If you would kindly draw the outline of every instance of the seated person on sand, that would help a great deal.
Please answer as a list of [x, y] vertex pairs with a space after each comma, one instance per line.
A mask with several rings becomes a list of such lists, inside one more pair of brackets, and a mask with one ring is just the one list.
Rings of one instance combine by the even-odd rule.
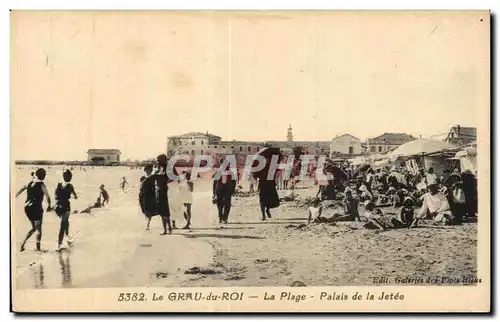
[[393, 206], [394, 202], [394, 196], [396, 192], [396, 189], [392, 186], [390, 186], [387, 191], [383, 194], [379, 194], [378, 198], [375, 203], [377, 207], [388, 207]]
[[316, 198], [320, 197], [322, 201], [323, 200], [334, 200], [336, 195], [335, 191], [335, 187], [334, 180], [327, 180], [326, 186], [321, 184], [320, 183], [318, 191], [316, 195]]
[[439, 187], [436, 181], [432, 181], [428, 185], [429, 192], [425, 194], [421, 197], [422, 201], [422, 206], [412, 224], [412, 227], [417, 227], [419, 219], [426, 218], [432, 219], [436, 222], [440, 222], [446, 224], [450, 224], [454, 218], [452, 212], [451, 212], [449, 203], [445, 195], [439, 191]]
[[365, 201], [370, 200], [370, 202], [373, 198], [373, 196], [372, 194], [364, 184], [360, 186], [359, 191], [361, 192], [360, 197], [360, 201], [364, 202]]
[[350, 188], [346, 188], [345, 192], [345, 197], [343, 201], [344, 209], [344, 215], [338, 214], [334, 214], [332, 218], [335, 221], [356, 221], [354, 220], [360, 221], [360, 219], [358, 207], [358, 199], [354, 197], [351, 189]]
[[323, 217], [324, 209], [329, 208], [325, 203], [330, 204], [330, 202], [328, 201], [321, 202], [319, 198], [316, 198], [313, 202], [312, 206], [308, 209], [308, 222], [310, 223], [312, 220], [317, 223], [322, 222], [322, 223], [333, 222], [357, 221], [361, 221], [359, 214], [358, 206], [358, 202], [357, 198], [353, 197], [351, 188], [347, 187], [345, 191], [345, 197], [343, 201], [344, 210], [344, 214], [334, 213], [328, 217]]
[[380, 209], [375, 209], [375, 204], [371, 201], [365, 201], [365, 209], [364, 216], [367, 220], [367, 222], [364, 226], [364, 228], [371, 229], [375, 229], [384, 230], [402, 228], [409, 227], [409, 224], [402, 222], [400, 218], [396, 218], [390, 215], [384, 215]]
[[409, 195], [409, 193], [407, 189], [403, 188], [398, 188], [400, 189], [397, 189], [393, 196], [393, 203], [392, 207], [401, 207], [403, 204], [404, 199]]
[[101, 199], [102, 198], [98, 197], [94, 205], [90, 206], [85, 209], [79, 212], [82, 213], [91, 213], [91, 209], [98, 208], [102, 208], [103, 204], [101, 203]]

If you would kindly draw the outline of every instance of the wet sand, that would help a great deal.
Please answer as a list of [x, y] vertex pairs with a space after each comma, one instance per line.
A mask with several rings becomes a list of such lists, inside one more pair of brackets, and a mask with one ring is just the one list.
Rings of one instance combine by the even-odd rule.
[[[424, 222], [421, 228], [392, 230], [381, 232], [362, 228], [362, 223], [354, 222], [331, 224], [307, 224], [307, 207], [288, 201], [272, 211], [273, 219], [261, 221], [257, 195], [234, 198], [228, 225], [218, 224], [217, 207], [211, 203], [211, 182], [207, 180], [195, 181], [192, 230], [175, 230], [171, 236], [160, 236], [161, 228], [160, 218], [154, 218], [149, 231], [145, 230], [145, 222], [137, 203], [137, 191], [133, 189], [126, 193], [120, 192], [117, 185], [123, 175], [134, 185], [138, 182], [142, 171], [117, 168], [106, 172], [96, 170], [75, 174], [74, 185], [83, 197], [74, 203], [75, 208], [81, 208], [95, 199], [100, 182], [107, 185], [111, 195], [111, 205], [107, 208], [93, 211], [92, 215], [74, 215], [71, 219], [71, 233], [75, 235], [75, 244], [66, 250], [54, 252], [59, 219], [52, 213], [45, 214], [43, 246], [50, 251], [40, 254], [34, 252], [34, 237], [24, 253], [16, 253], [14, 274], [17, 288], [161, 286], [285, 286], [301, 284], [309, 286], [334, 285], [372, 285], [375, 277], [388, 277], [467, 276], [477, 276], [477, 236], [476, 224], [468, 223], [461, 226], [434, 226]], [[13, 251], [17, 252], [18, 244], [29, 227], [22, 210], [24, 196], [16, 200], [13, 220], [16, 242]], [[184, 225], [176, 195], [176, 188], [173, 182], [169, 192], [173, 218]], [[315, 194], [317, 188], [308, 182], [298, 185], [299, 200]], [[30, 170], [19, 170], [17, 177], [28, 178]], [[56, 180], [47, 182], [50, 192], [55, 188]], [[20, 186], [25, 180], [18, 180]]]

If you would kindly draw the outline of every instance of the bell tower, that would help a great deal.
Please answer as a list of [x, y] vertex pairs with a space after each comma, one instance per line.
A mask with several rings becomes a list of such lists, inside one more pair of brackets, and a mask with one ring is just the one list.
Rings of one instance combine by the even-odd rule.
[[293, 140], [293, 133], [291, 125], [289, 125], [287, 133], [287, 141], [292, 142]]

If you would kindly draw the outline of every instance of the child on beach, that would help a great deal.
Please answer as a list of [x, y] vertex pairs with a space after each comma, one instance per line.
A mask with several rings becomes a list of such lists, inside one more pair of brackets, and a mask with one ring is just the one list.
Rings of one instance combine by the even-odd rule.
[[249, 190], [252, 194], [255, 190], [254, 188], [256, 184], [256, 179], [251, 175], [249, 179]]
[[100, 208], [104, 207], [103, 206], [102, 202], [101, 204], [101, 199], [99, 196], [94, 204], [79, 212], [82, 213], [91, 213], [91, 209]]
[[413, 221], [414, 217], [414, 207], [415, 203], [411, 197], [406, 197], [403, 202], [403, 203], [400, 214], [400, 220], [406, 227], [410, 227]]
[[186, 225], [181, 229], [190, 229], [191, 219], [191, 208], [193, 201], [193, 197], [194, 183], [190, 179], [190, 173], [184, 172], [179, 181], [178, 190], [179, 194], [179, 198], [182, 205], [181, 207], [184, 207], [183, 211], [183, 215], [186, 221]]
[[70, 199], [73, 194], [74, 199], [78, 199], [77, 195], [71, 182], [72, 178], [72, 174], [70, 170], [66, 170], [63, 174], [63, 178], [64, 182], [58, 184], [55, 193], [56, 204], [55, 211], [56, 213], [61, 219], [59, 234], [58, 239], [58, 250], [61, 249], [64, 236], [65, 234], [68, 238], [68, 245], [72, 242], [69, 238], [69, 218], [71, 209], [70, 204]]
[[46, 176], [46, 172], [43, 168], [39, 168], [34, 174], [36, 178], [31, 181], [17, 192], [16, 198], [26, 190], [27, 194], [24, 210], [32, 226], [32, 229], [28, 233], [21, 245], [20, 252], [24, 251], [26, 243], [37, 230], [36, 243], [36, 247], [37, 251], [41, 251], [42, 226], [43, 216], [43, 208], [42, 203], [45, 196], [47, 198], [48, 206], [48, 211], [50, 210], [51, 200], [44, 182]]
[[360, 218], [358, 208], [358, 201], [357, 199], [353, 197], [351, 188], [346, 188], [344, 192], [345, 193], [345, 197], [343, 201], [344, 206], [344, 210], [346, 217], [346, 221], [352, 221], [356, 220], [360, 221]]
[[123, 177], [120, 186], [123, 192], [125, 192], [125, 186], [128, 185], [129, 185], [126, 179], [126, 177]]
[[100, 197], [102, 197], [102, 206], [106, 206], [104, 205], [109, 204], [109, 200], [110, 200], [109, 194], [105, 188], [106, 187], [102, 184], [101, 183], [100, 190]]
[[364, 226], [364, 228], [371, 229], [375, 229], [384, 230], [400, 228], [407, 227], [400, 220], [384, 215], [380, 209], [375, 208], [375, 204], [371, 201], [367, 200], [364, 205], [365, 205], [365, 209], [364, 216], [367, 220], [367, 222]]

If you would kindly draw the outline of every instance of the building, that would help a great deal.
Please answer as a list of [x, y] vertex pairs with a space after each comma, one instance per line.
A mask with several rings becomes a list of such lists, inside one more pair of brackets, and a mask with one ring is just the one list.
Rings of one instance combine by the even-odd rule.
[[377, 137], [367, 140], [367, 145], [368, 153], [372, 154], [377, 153], [383, 153], [391, 150], [403, 144], [416, 139], [411, 135], [403, 133], [385, 133]]
[[167, 138], [167, 156], [171, 156], [175, 154], [200, 155], [208, 154], [209, 148], [211, 146], [216, 146], [220, 145], [221, 139], [220, 137], [209, 133], [193, 132], [188, 133], [176, 136], [171, 136]]
[[458, 146], [462, 146], [474, 143], [476, 142], [476, 127], [463, 127], [459, 125], [455, 125], [457, 126], [452, 127], [449, 132], [445, 140], [445, 142], [453, 144]]
[[231, 154], [236, 156], [239, 165], [244, 164], [248, 155], [254, 155], [261, 149], [267, 146], [279, 147], [285, 153], [291, 153], [295, 147], [301, 147], [304, 153], [317, 156], [322, 155], [329, 155], [330, 145], [331, 141], [293, 141], [293, 133], [290, 125], [287, 132], [287, 141], [222, 141], [220, 137], [213, 134], [197, 132], [193, 132], [175, 136], [171, 136], [167, 138], [167, 156], [178, 155], [188, 155], [192, 157], [196, 155], [210, 155], [216, 159], [222, 156]]
[[95, 164], [108, 164], [119, 163], [120, 161], [120, 157], [121, 153], [120, 150], [116, 149], [90, 149], [87, 151], [88, 157], [88, 162]]
[[339, 155], [344, 156], [352, 156], [361, 155], [363, 152], [361, 141], [360, 139], [349, 134], [344, 134], [333, 138], [330, 144], [330, 157], [339, 156]]
[[289, 127], [287, 131], [287, 140], [288, 142], [292, 142], [293, 140], [293, 131], [291, 125], [289, 125]]

